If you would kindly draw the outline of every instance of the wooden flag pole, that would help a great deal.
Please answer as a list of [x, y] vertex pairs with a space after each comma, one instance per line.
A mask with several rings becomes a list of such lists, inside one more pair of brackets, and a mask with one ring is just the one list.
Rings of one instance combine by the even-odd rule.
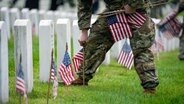
[[83, 71], [83, 87], [85, 84], [85, 78], [84, 73], [85, 61], [85, 46], [83, 46], [83, 69], [82, 67]]
[[50, 75], [49, 77], [48, 87], [47, 98], [47, 104], [49, 104], [49, 100], [50, 88]]
[[25, 104], [28, 104], [28, 99], [27, 92], [24, 96], [24, 100]]
[[[47, 99], [47, 104], [49, 104], [49, 98], [50, 90], [50, 86], [51, 78], [50, 80], [51, 74], [51, 64], [50, 66], [50, 70], [49, 79], [48, 86]], [[53, 57], [53, 50], [52, 48], [51, 57], [51, 61]]]

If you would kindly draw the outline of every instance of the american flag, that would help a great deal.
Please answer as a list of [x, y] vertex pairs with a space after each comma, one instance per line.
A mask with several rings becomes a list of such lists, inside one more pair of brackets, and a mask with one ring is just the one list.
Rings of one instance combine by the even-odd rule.
[[[21, 61], [20, 62], [17, 70], [17, 73], [16, 73], [16, 91], [22, 95], [25, 95], [26, 94], [25, 81], [24, 81], [24, 73], [23, 74], [22, 65], [21, 65]], [[21, 60], [21, 59], [20, 59]]]
[[131, 69], [133, 65], [134, 61], [134, 58], [131, 47], [130, 46], [127, 42], [127, 40], [126, 40], [123, 46], [119, 56], [118, 59], [118, 63], [124, 66], [129, 69]]
[[143, 24], [145, 22], [146, 18], [143, 14], [137, 12], [132, 14], [119, 13], [115, 15], [109, 16], [107, 18], [108, 23], [110, 30], [111, 31], [113, 40], [116, 42], [123, 39], [132, 37], [131, 27], [133, 27], [140, 28]]
[[78, 72], [79, 71], [79, 67], [83, 61], [83, 49], [81, 49], [73, 58], [72, 60], [74, 65], [75, 72]]
[[73, 80], [75, 80], [74, 75], [72, 69], [70, 58], [69, 53], [66, 51], [64, 55], [64, 59], [59, 68], [59, 73], [61, 78], [64, 82], [66, 85], [70, 85]]
[[177, 14], [174, 12], [172, 12], [162, 20], [161, 21], [158, 25], [159, 28], [162, 33], [163, 33], [164, 37], [166, 37], [168, 39], [172, 39], [174, 37], [178, 37], [180, 33], [182, 26], [182, 25], [178, 20], [176, 17]]
[[58, 82], [57, 78], [56, 65], [54, 61], [53, 53], [53, 49], [52, 51], [51, 58], [51, 66], [50, 75], [50, 79], [53, 80], [53, 94], [54, 100], [57, 96], [58, 92]]

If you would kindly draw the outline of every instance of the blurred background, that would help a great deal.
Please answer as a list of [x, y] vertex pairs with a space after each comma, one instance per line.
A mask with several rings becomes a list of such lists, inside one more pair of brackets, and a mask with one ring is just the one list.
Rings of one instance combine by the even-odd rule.
[[[24, 8], [34, 9], [45, 10], [54, 10], [71, 11], [77, 11], [76, 7], [77, 3], [77, 0], [0, 0], [0, 7], [6, 7], [13, 8], [13, 7], [21, 9]], [[94, 12], [98, 12], [102, 11], [105, 6], [103, 2], [103, 0], [94, 0], [94, 9], [93, 7]]]

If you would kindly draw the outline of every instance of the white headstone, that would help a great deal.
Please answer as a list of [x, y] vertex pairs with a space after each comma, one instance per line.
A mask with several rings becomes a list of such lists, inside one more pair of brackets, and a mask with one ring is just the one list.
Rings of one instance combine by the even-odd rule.
[[8, 80], [9, 82], [8, 75], [8, 40], [6, 27], [5, 22], [1, 21], [0, 22], [0, 103], [7, 103], [9, 98], [9, 87]]
[[[78, 20], [73, 20], [72, 32], [73, 44], [73, 55], [74, 55], [80, 51], [83, 47], [81, 46], [80, 45], [78, 40], [81, 33], [81, 31], [79, 29], [78, 24]], [[96, 19], [92, 19], [91, 22], [91, 24], [95, 22]]]
[[174, 50], [175, 48], [175, 36], [171, 41], [171, 50]]
[[110, 52], [109, 50], [106, 54], [105, 59], [102, 64], [107, 65], [111, 64], [110, 63]]
[[168, 52], [169, 51], [173, 50], [172, 49], [172, 40], [174, 39], [170, 39], [166, 42], [168, 42], [167, 45]]
[[178, 48], [179, 43], [177, 42], [179, 41], [177, 37], [175, 37], [173, 41], [173, 46], [174, 44], [173, 48], [174, 50]]
[[21, 19], [30, 19], [30, 15], [29, 10], [28, 8], [23, 8], [21, 11]]
[[61, 18], [61, 13], [59, 11], [55, 11], [54, 14], [54, 20], [56, 24], [57, 22], [57, 20]]
[[38, 35], [38, 13], [37, 9], [32, 9], [30, 12], [30, 18], [32, 25], [32, 31], [33, 35]]
[[175, 38], [175, 45], [176, 49], [179, 48], [179, 38]]
[[40, 10], [39, 13], [39, 23], [41, 20], [45, 20], [46, 18], [46, 11], [44, 10]]
[[28, 92], [31, 92], [33, 87], [33, 67], [32, 50], [32, 36], [31, 25], [30, 20], [26, 19], [19, 19], [15, 21], [14, 26], [14, 33], [15, 31], [14, 38], [14, 45], [15, 49], [14, 47], [15, 59], [15, 67], [17, 71], [17, 64], [18, 66], [20, 62], [19, 58], [20, 60], [20, 54], [22, 58], [22, 67], [24, 74], [24, 78], [26, 86]]
[[77, 19], [77, 12], [68, 12], [65, 14], [67, 15], [65, 16], [71, 20]]
[[[56, 28], [57, 20], [62, 18], [61, 15], [60, 11], [54, 11], [54, 20], [55, 26]], [[55, 31], [56, 33], [56, 29], [55, 27]]]
[[61, 18], [67, 18], [67, 12], [63, 11], [61, 13]]
[[[163, 36], [163, 38], [161, 39], [163, 39], [164, 51], [164, 52], [168, 51], [168, 39]], [[163, 35], [163, 34], [162, 33], [162, 35]]]
[[[155, 25], [155, 39], [156, 41], [160, 41], [161, 42], [160, 39], [162, 40], [163, 43], [163, 36], [161, 35], [161, 31], [159, 29], [157, 25]], [[160, 22], [160, 19], [152, 19], [154, 21], [155, 24], [158, 24]], [[158, 52], [155, 53], [158, 56], [159, 54]], [[162, 50], [159, 49], [159, 52], [161, 52]], [[161, 38], [159, 39], [159, 38]], [[159, 40], [158, 39], [159, 39]]]
[[40, 71], [40, 80], [43, 82], [48, 82], [49, 80], [50, 71], [51, 59], [51, 54], [52, 48], [54, 51], [54, 24], [52, 20], [41, 20], [39, 26], [39, 55]]
[[73, 55], [77, 54], [83, 47], [81, 47], [78, 41], [79, 37], [81, 33], [78, 26], [78, 20], [75, 20], [73, 21], [72, 32], [73, 46]]
[[71, 56], [71, 21], [69, 19], [65, 18], [61, 19], [58, 19], [56, 25], [57, 42], [57, 58], [58, 56], [57, 61], [57, 62], [58, 67], [61, 63], [64, 57], [64, 54], [66, 50], [66, 42], [68, 45], [68, 52]]
[[118, 59], [118, 57], [120, 53], [123, 46], [124, 40], [120, 40], [122, 41], [119, 41], [115, 43], [114, 44], [110, 50], [111, 52], [111, 57], [117, 59]]
[[54, 20], [54, 12], [53, 11], [49, 11], [47, 12], [46, 13], [46, 19], [49, 20]]
[[10, 11], [10, 21], [11, 29], [14, 35], [13, 29], [14, 23], [17, 19], [20, 19], [20, 12], [18, 8], [12, 8]]
[[6, 25], [7, 28], [6, 28], [9, 39], [10, 37], [10, 23], [9, 10], [7, 7], [2, 7], [1, 10], [0, 15], [0, 19], [1, 21], [5, 21]]

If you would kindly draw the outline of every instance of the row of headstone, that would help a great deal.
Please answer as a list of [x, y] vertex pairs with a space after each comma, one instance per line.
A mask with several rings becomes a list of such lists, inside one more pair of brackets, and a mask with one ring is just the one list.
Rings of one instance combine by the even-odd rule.
[[[66, 50], [66, 42], [68, 45], [68, 51], [71, 57], [71, 37], [73, 41], [73, 55], [74, 55], [82, 49], [78, 42], [79, 33], [80, 33], [78, 26], [76, 23], [76, 19], [73, 23], [73, 28], [70, 27], [72, 26], [70, 19], [65, 18], [63, 19], [58, 19], [56, 25], [57, 46], [57, 66], [59, 67], [64, 57], [64, 54]], [[43, 82], [47, 82], [49, 78], [50, 64], [51, 58], [47, 56], [51, 54], [51, 49], [54, 49], [54, 45], [51, 46], [49, 45], [54, 43], [54, 42], [50, 40], [54, 40], [54, 39], [50, 37], [54, 37], [54, 27], [53, 20], [51, 23], [51, 20], [43, 20], [40, 22], [39, 29], [39, 45], [40, 69], [40, 80]], [[108, 65], [110, 62], [110, 52], [108, 52], [106, 56], [107, 57], [104, 62], [105, 65]], [[72, 35], [72, 28], [74, 33]], [[48, 47], [45, 47], [46, 46]]]
[[[33, 73], [32, 52], [32, 34], [31, 29], [32, 29], [30, 20], [28, 19], [23, 19], [19, 20], [19, 19], [15, 21], [14, 26], [14, 32], [15, 38], [14, 42], [15, 48], [14, 47], [15, 57], [15, 69], [18, 70], [17, 68], [20, 63], [19, 59], [22, 55], [22, 68], [23, 70], [26, 87], [27, 92], [31, 92], [33, 88]], [[52, 20], [43, 20], [40, 22], [39, 29], [39, 47], [40, 67], [40, 80], [43, 82], [47, 82], [49, 78], [50, 67], [51, 57], [49, 57], [51, 54], [52, 49], [54, 49], [54, 24]], [[58, 66], [63, 58], [63, 56], [65, 51], [65, 47], [66, 43], [68, 43], [70, 56], [71, 54], [71, 23], [69, 19], [58, 19], [57, 24], [57, 41], [58, 47], [57, 45], [58, 53]], [[8, 46], [3, 42], [6, 41], [7, 43], [7, 38], [8, 38], [4, 31], [7, 33], [6, 28], [5, 22], [2, 22], [3, 25], [1, 26], [3, 31], [0, 32], [5, 35], [1, 35], [1, 39], [4, 41], [1, 41], [1, 55], [0, 60], [1, 58], [1, 74], [2, 74], [0, 78], [1, 83], [3, 83], [0, 87], [2, 91], [1, 92], [3, 93], [1, 97], [2, 101], [6, 102], [8, 98], [4, 98], [6, 97], [5, 95], [9, 96], [8, 95], [8, 84], [8, 67], [8, 63], [5, 57], [8, 57], [7, 53], [9, 53], [5, 50]], [[74, 35], [73, 37], [77, 39]], [[81, 46], [80, 49], [82, 48]]]
[[10, 37], [11, 30], [13, 33], [13, 25], [16, 19], [30, 19], [32, 26], [32, 34], [34, 35], [38, 35], [38, 30], [39, 22], [42, 20], [53, 20], [55, 25], [56, 25], [57, 19], [62, 18], [76, 19], [77, 15], [77, 13], [73, 13], [71, 12], [67, 13], [60, 11], [62, 12], [58, 11], [51, 11], [39, 10], [39, 11], [36, 9], [29, 10], [28, 8], [23, 8], [21, 11], [17, 8], [10, 8], [10, 9], [6, 7], [2, 7], [0, 13], [0, 20], [5, 21], [7, 25], [7, 28], [9, 39]]
[[[16, 73], [18, 69], [20, 64], [22, 64], [22, 71], [23, 69], [25, 84], [26, 90], [29, 94], [32, 91], [33, 87], [33, 71], [32, 46], [32, 40], [31, 23], [28, 19], [20, 20], [19, 19], [15, 21], [14, 26], [15, 37], [14, 40], [14, 53], [15, 71]], [[8, 81], [9, 83], [8, 76], [8, 36], [7, 38], [8, 34], [7, 29], [6, 22], [2, 21], [0, 21], [0, 103], [3, 104], [8, 102], [9, 96], [9, 88]], [[20, 61], [20, 56], [21, 58], [22, 61]], [[21, 62], [23, 63], [20, 63]]]
[[[11, 27], [13, 27], [13, 25], [12, 25], [16, 19], [20, 19], [18, 18], [25, 19], [30, 19], [30, 20], [32, 24], [32, 33], [36, 35], [38, 35], [38, 25], [40, 20], [53, 20], [54, 22], [55, 28], [56, 26], [57, 19], [62, 18], [69, 18], [70, 21], [71, 19], [71, 21], [77, 18], [76, 13], [70, 13], [55, 11], [56, 12], [50, 11], [46, 11], [42, 10], [38, 11], [35, 9], [34, 9], [30, 11], [28, 10], [30, 9], [24, 8], [22, 9], [20, 14], [19, 10], [16, 8], [12, 8], [10, 11], [10, 19], [8, 19], [9, 15], [8, 17], [8, 8], [4, 7], [2, 8], [1, 9], [2, 12], [1, 12], [4, 17], [0, 16], [5, 19], [2, 19], [8, 22], [7, 23], [7, 24], [11, 23]], [[178, 48], [179, 41], [176, 37], [176, 39], [170, 39], [172, 40], [165, 39], [163, 36], [163, 40], [165, 49], [164, 51], [170, 51], [174, 49]], [[74, 27], [77, 26], [77, 21], [73, 21], [73, 27], [71, 28], [76, 28]], [[9, 32], [9, 29], [7, 25], [7, 29]], [[72, 31], [75, 32], [76, 34], [76, 31]], [[158, 31], [158, 29], [155, 30]], [[156, 32], [157, 34], [159, 33], [157, 32]], [[8, 35], [9, 37], [11, 36], [9, 35]], [[75, 49], [74, 52], [75, 54]], [[73, 30], [75, 29], [71, 29]], [[7, 12], [4, 12], [5, 11]], [[56, 30], [55, 31], [56, 33]]]

